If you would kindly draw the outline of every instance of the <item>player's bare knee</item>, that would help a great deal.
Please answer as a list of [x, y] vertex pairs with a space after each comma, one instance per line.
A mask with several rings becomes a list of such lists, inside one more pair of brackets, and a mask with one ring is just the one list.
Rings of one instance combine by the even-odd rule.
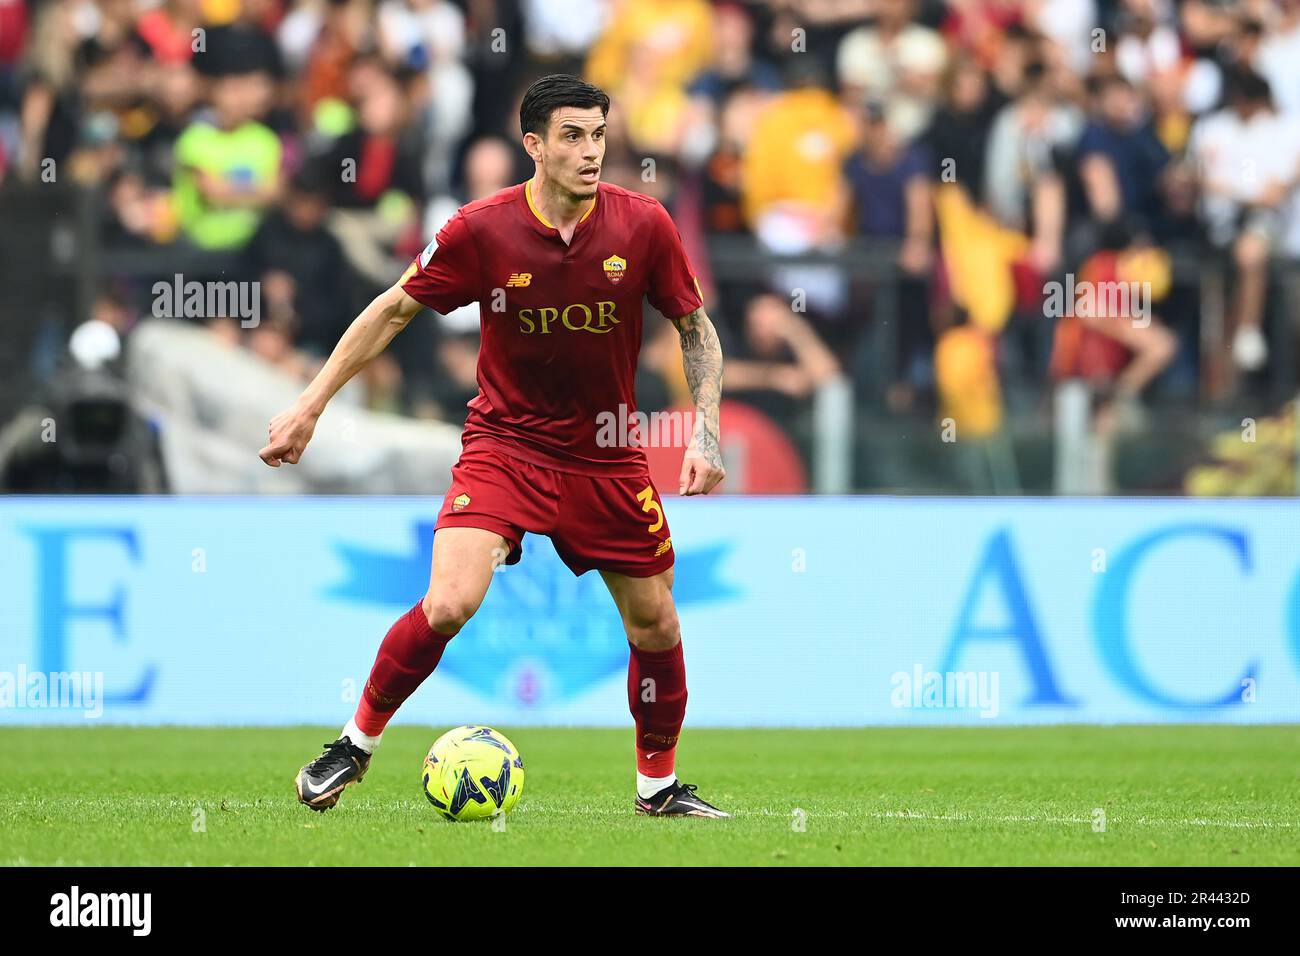
[[454, 635], [459, 632], [472, 616], [476, 609], [472, 603], [453, 595], [436, 595], [426, 594], [422, 602], [422, 608], [432, 630], [441, 634]]
[[644, 650], [666, 650], [677, 644], [680, 639], [680, 626], [673, 602], [669, 598], [645, 606], [630, 608], [625, 621], [628, 638], [633, 645]]

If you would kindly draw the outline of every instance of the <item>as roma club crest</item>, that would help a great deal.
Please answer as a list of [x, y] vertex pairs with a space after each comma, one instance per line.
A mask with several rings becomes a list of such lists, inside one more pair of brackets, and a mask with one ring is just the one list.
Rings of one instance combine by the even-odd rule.
[[608, 279], [614, 284], [618, 284], [622, 279], [625, 273], [627, 266], [626, 260], [621, 257], [616, 255], [612, 255], [601, 264]]
[[471, 499], [468, 494], [460, 493], [453, 501], [453, 511], [461, 511], [470, 504]]

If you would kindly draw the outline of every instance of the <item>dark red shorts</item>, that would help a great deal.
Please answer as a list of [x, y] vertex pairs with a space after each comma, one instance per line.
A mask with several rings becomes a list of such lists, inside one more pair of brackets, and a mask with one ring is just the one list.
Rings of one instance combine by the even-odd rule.
[[645, 578], [665, 571], [675, 563], [670, 533], [659, 495], [651, 482], [648, 471], [637, 477], [597, 477], [549, 469], [487, 448], [466, 447], [451, 473], [451, 483], [437, 519], [436, 527], [473, 527], [499, 533], [511, 543], [506, 565], [520, 561], [523, 535], [528, 532], [549, 536], [558, 554], [576, 576], [594, 569]]

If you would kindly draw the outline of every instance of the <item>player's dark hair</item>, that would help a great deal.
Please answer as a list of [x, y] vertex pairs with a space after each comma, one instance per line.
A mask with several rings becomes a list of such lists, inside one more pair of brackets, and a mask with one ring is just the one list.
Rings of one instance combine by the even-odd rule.
[[520, 109], [520, 121], [521, 135], [532, 131], [545, 139], [549, 120], [554, 110], [564, 107], [584, 108], [599, 107], [603, 116], [607, 116], [610, 104], [610, 97], [598, 88], [576, 76], [565, 74], [550, 74], [539, 79], [531, 85], [524, 95]]

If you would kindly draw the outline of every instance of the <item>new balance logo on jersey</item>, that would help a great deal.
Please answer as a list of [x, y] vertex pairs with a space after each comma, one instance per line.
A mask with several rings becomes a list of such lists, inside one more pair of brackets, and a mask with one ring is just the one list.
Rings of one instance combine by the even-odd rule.
[[508, 288], [514, 287], [518, 288], [527, 287], [531, 284], [532, 273], [512, 273], [509, 278], [506, 284]]

